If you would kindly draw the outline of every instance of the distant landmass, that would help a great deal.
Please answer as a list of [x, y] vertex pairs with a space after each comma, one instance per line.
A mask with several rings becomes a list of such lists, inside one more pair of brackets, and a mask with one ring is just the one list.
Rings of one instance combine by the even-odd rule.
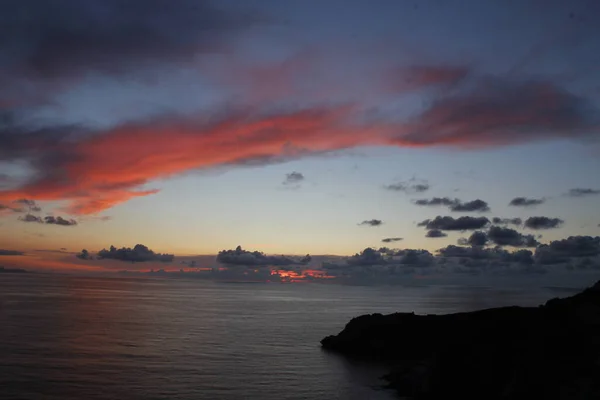
[[12, 268], [6, 268], [2, 266], [0, 266], [0, 273], [29, 273], [29, 271], [25, 270], [26, 269]]
[[411, 399], [447, 399], [451, 398], [470, 399], [600, 399], [600, 281], [593, 286], [573, 296], [561, 299], [555, 298], [538, 307], [504, 307], [471, 312], [442, 315], [416, 315], [412, 313], [377, 314], [365, 315], [352, 319], [338, 335], [325, 337], [321, 342], [323, 348], [354, 358], [379, 362], [389, 366], [391, 372], [383, 377], [400, 396]]

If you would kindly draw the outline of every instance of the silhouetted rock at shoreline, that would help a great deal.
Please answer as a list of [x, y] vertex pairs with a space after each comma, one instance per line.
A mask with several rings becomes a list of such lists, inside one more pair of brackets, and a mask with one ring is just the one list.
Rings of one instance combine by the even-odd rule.
[[325, 337], [321, 342], [323, 348], [355, 358], [386, 363], [392, 371], [383, 378], [402, 396], [415, 399], [447, 399], [451, 398], [470, 399], [600, 399], [600, 282], [573, 297], [551, 300], [538, 307], [504, 307], [471, 312], [443, 315], [416, 315], [412, 313], [379, 314], [365, 315], [352, 319], [338, 335]]

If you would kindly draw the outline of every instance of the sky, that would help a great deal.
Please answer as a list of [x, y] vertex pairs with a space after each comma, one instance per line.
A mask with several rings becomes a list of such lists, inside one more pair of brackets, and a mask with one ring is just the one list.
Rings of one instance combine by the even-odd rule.
[[[434, 256], [436, 266], [450, 246], [487, 250], [496, 262], [500, 252], [531, 251], [534, 264], [510, 260], [501, 262], [547, 270], [546, 249], [564, 251], [558, 263], [567, 270], [600, 268], [600, 214], [600, 70], [600, 3], [592, 0], [446, 1], [436, 0], [312, 1], [92, 0], [6, 0], [0, 18], [0, 265], [56, 270], [173, 269], [224, 264], [215, 257], [218, 252], [237, 248], [297, 258], [252, 260], [271, 276], [277, 264], [295, 265], [295, 272], [319, 270], [311, 275], [334, 274], [322, 265], [327, 256], [375, 256], [363, 250], [372, 248], [385, 258], [362, 263], [369, 266], [402, 264], [406, 250], [421, 249]], [[145, 247], [128, 253], [137, 263], [122, 263], [125, 252], [97, 255], [103, 249], [134, 248], [137, 243]], [[242, 251], [232, 265], [249, 263]], [[158, 254], [174, 255], [173, 259], [152, 258]], [[300, 258], [311, 253], [311, 262]], [[464, 262], [452, 255], [452, 263]]]

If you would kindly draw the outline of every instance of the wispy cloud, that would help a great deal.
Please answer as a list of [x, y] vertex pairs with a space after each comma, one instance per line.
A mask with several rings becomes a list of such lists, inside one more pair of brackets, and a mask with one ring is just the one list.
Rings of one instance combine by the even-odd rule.
[[404, 239], [400, 237], [393, 237], [391, 238], [386, 238], [382, 239], [382, 242], [385, 243], [389, 243], [401, 241]]
[[24, 255], [24, 252], [14, 250], [0, 249], [0, 256], [17, 256]]
[[410, 194], [415, 193], [424, 193], [430, 189], [429, 183], [425, 180], [417, 180], [415, 177], [407, 181], [402, 181], [391, 184], [384, 186], [385, 189], [390, 191], [403, 192]]
[[580, 197], [598, 195], [600, 194], [600, 189], [584, 188], [575, 188], [569, 190], [568, 195], [572, 197]]
[[365, 220], [360, 223], [359, 224], [359, 225], [368, 226], [373, 226], [371, 227], [379, 226], [383, 224], [383, 221], [376, 219], [373, 219], [369, 220]]
[[513, 199], [512, 199], [509, 204], [510, 206], [521, 207], [529, 207], [539, 205], [545, 203], [545, 199], [541, 198], [542, 199], [532, 198], [521, 197], [517, 197]]

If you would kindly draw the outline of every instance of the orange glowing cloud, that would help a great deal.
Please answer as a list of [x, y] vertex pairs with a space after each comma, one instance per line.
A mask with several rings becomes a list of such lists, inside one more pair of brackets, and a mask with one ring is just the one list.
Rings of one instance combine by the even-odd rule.
[[[372, 122], [373, 114], [358, 105], [318, 107], [283, 113], [266, 114], [261, 110], [231, 113], [221, 118], [201, 116], [157, 119], [122, 125], [110, 130], [53, 142], [41, 133], [36, 136], [30, 133], [17, 150], [26, 155], [38, 172], [35, 179], [15, 189], [0, 191], [0, 201], [12, 201], [22, 198], [41, 200], [67, 200], [67, 212], [81, 215], [97, 213], [136, 197], [154, 194], [156, 190], [143, 187], [157, 179], [166, 178], [192, 170], [217, 166], [272, 161], [367, 145], [424, 147], [437, 145], [471, 148], [562, 138], [582, 137], [600, 133], [600, 126], [595, 109], [585, 100], [548, 83], [514, 82], [488, 78], [468, 91], [439, 99], [419, 115], [406, 121], [388, 120], [382, 117]], [[462, 71], [431, 72], [421, 74], [420, 80], [429, 81], [460, 79]]]
[[59, 151], [65, 151], [74, 156], [64, 158], [49, 166], [51, 174], [43, 179], [35, 181], [15, 190], [0, 192], [0, 200], [11, 200], [25, 197], [38, 200], [69, 200], [67, 211], [72, 214], [93, 214], [138, 196], [153, 194], [157, 190], [135, 190], [140, 186], [155, 179], [169, 177], [189, 170], [218, 165], [241, 163], [248, 160], [275, 157], [293, 157], [301, 154], [328, 151], [352, 147], [363, 144], [383, 144], [382, 128], [344, 122], [350, 117], [351, 106], [325, 110], [309, 110], [280, 115], [252, 118], [242, 115], [211, 124], [203, 121], [155, 121], [144, 124], [130, 124], [88, 138], [75, 143], [63, 144]]

